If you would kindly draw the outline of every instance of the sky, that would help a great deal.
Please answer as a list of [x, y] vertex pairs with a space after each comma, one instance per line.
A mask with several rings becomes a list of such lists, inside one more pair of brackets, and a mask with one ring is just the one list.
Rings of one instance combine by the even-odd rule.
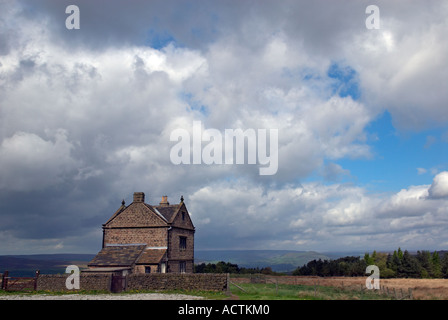
[[[178, 203], [182, 194], [195, 226], [195, 249], [279, 249], [326, 252], [387, 250], [442, 250], [448, 248], [448, 45], [448, 3], [441, 1], [384, 1], [216, 0], [174, 1], [0, 0], [0, 244], [0, 254], [95, 253], [101, 248], [102, 226], [120, 206], [123, 199], [130, 205], [134, 192], [145, 192], [147, 202], [156, 206], [166, 194], [170, 203]], [[226, 129], [278, 130], [278, 170], [273, 175], [259, 175], [260, 162], [237, 164], [174, 164], [169, 155], [176, 142], [169, 137], [178, 128], [191, 133], [194, 121], [200, 121], [203, 127], [224, 134]], [[366, 7], [373, 4], [379, 8], [379, 29], [366, 28]], [[66, 9], [70, 4], [79, 7], [79, 29], [67, 29], [66, 20], [73, 21]]]

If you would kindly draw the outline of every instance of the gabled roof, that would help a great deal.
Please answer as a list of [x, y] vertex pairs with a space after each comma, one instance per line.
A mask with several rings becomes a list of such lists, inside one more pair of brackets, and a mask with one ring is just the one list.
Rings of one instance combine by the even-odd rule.
[[98, 266], [107, 267], [120, 266], [124, 267], [133, 265], [138, 258], [139, 258], [146, 246], [145, 244], [137, 245], [122, 245], [106, 246], [89, 262], [88, 267]]
[[111, 220], [112, 220], [118, 215], [125, 209], [126, 209], [126, 206], [124, 205], [124, 201], [121, 206], [109, 219], [104, 225], [108, 224]]
[[168, 224], [167, 219], [159, 212], [148, 204], [141, 202], [134, 202], [127, 206], [122, 205], [114, 214], [103, 226], [112, 227], [138, 227], [159, 226], [163, 226]]
[[[144, 202], [144, 193], [138, 192], [134, 194], [134, 200], [130, 205], [125, 206], [124, 200], [121, 206], [103, 226], [109, 228], [144, 227], [161, 227], [170, 225], [188, 229], [194, 230], [194, 226], [190, 218], [182, 197], [180, 204], [169, 204], [165, 195], [164, 202], [159, 203], [161, 205], [153, 206]], [[180, 211], [187, 213], [188, 217], [185, 221], [181, 221], [175, 218], [179, 215]]]
[[169, 205], [163, 204], [165, 205], [154, 206], [154, 209], [156, 209], [164, 215], [168, 222], [171, 226], [176, 227], [192, 230], [196, 229], [193, 224], [189, 213], [184, 202], [182, 200], [180, 204]]

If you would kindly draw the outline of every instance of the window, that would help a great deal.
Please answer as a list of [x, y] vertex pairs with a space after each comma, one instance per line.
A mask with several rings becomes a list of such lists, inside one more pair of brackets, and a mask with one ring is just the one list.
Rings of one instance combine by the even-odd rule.
[[151, 273], [151, 267], [149, 266], [145, 266], [145, 273]]
[[184, 222], [185, 218], [185, 212], [182, 212], [182, 219]]
[[182, 250], [186, 250], [187, 244], [187, 238], [185, 237], [180, 236], [179, 239], [179, 248], [182, 252]]
[[182, 273], [186, 273], [186, 262], [184, 261], [180, 262], [179, 263], [179, 272]]

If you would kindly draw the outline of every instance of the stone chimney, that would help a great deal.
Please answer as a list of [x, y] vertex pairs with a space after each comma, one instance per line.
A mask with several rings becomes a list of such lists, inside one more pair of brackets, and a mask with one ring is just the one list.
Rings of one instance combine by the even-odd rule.
[[134, 192], [133, 198], [133, 202], [144, 202], [145, 200], [145, 196], [144, 192]]
[[167, 196], [162, 196], [162, 200], [159, 205], [162, 206], [167, 206], [169, 205], [168, 198]]

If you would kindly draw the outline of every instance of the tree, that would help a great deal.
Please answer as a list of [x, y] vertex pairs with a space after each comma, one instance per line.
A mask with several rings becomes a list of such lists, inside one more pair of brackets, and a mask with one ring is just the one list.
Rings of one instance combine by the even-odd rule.
[[394, 276], [395, 272], [391, 269], [389, 267], [388, 260], [390, 256], [391, 258], [390, 254], [380, 252], [378, 253], [374, 252], [374, 254], [372, 254], [372, 257], [375, 256], [375, 265], [379, 268], [380, 274], [382, 278], [390, 278]]
[[415, 257], [411, 256], [407, 250], [405, 250], [404, 254], [403, 252], [403, 257], [401, 266], [398, 268], [397, 272], [397, 276], [401, 277], [410, 278], [420, 278], [421, 276], [421, 268], [419, 264], [417, 259]]
[[374, 265], [375, 263], [373, 256], [371, 258], [369, 254], [370, 253], [365, 253], [364, 258], [364, 262], [365, 260], [366, 265]]
[[434, 251], [432, 257], [431, 256], [432, 266], [432, 276], [435, 278], [441, 278], [442, 276], [442, 270], [441, 263], [438, 252], [436, 251]]
[[404, 255], [400, 247], [399, 246], [397, 254], [399, 259], [400, 259], [402, 262]]
[[442, 275], [444, 278], [448, 278], [448, 253], [445, 252], [445, 253], [442, 258], [441, 265], [441, 271]]
[[351, 275], [354, 276], [365, 276], [366, 273], [365, 272], [367, 265], [364, 260], [357, 258], [357, 259], [353, 261], [352, 266]]
[[373, 264], [377, 264], [377, 260], [378, 256], [377, 258], [377, 253], [375, 249], [372, 254], [372, 256]]
[[389, 265], [388, 267], [395, 272], [396, 275], [397, 273], [399, 268], [401, 268], [401, 263], [402, 265], [401, 259], [400, 259], [397, 251], [394, 251], [394, 252], [390, 260]]
[[421, 269], [420, 273], [422, 278], [428, 278], [432, 275], [433, 271], [431, 256], [429, 251], [418, 251], [416, 257], [418, 261], [421, 268]]

